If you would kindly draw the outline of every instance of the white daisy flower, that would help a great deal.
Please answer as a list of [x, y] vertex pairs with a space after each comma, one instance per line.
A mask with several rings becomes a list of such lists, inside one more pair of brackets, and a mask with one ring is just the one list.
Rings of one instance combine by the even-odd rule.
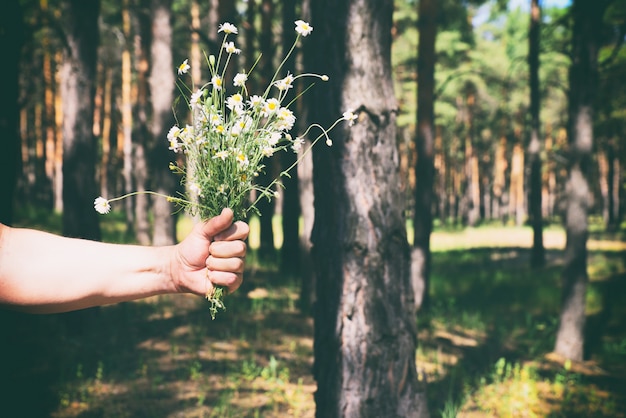
[[302, 138], [296, 137], [297, 138], [293, 141], [292, 148], [295, 152], [299, 152], [302, 148], [303, 143], [304, 145], [304, 141]]
[[236, 26], [230, 23], [226, 22], [220, 25], [219, 26], [218, 33], [220, 32], [224, 32], [227, 34], [238, 34], [238, 30]]
[[293, 88], [293, 84], [294, 78], [289, 72], [287, 76], [282, 79], [278, 80], [274, 83], [279, 90], [282, 91], [289, 90], [287, 89]]
[[98, 213], [103, 214], [107, 214], [110, 212], [111, 208], [110, 204], [108, 200], [100, 196], [94, 200], [94, 208]]
[[248, 102], [251, 108], [255, 109], [259, 109], [263, 107], [265, 103], [265, 102], [262, 96], [256, 95], [254, 95], [249, 98]]
[[262, 148], [261, 153], [266, 157], [270, 157], [274, 154], [275, 150], [273, 147], [269, 146], [266, 146]]
[[236, 156], [236, 160], [240, 167], [243, 168], [247, 167], [249, 165], [249, 161], [247, 156], [242, 152], [238, 152]]
[[181, 129], [177, 126], [172, 126], [169, 131], [167, 135], [167, 139], [171, 141], [179, 136]]
[[224, 44], [224, 48], [228, 54], [239, 54], [241, 53], [241, 49], [237, 48], [236, 47], [234, 43], [235, 42], [227, 42]]
[[343, 113], [343, 119], [349, 122], [349, 126], [353, 126], [356, 122], [356, 120], [358, 116], [351, 111], [347, 111]]
[[188, 63], [188, 59], [185, 59], [179, 66], [177, 70], [178, 71], [178, 75], [186, 74], [189, 70], [190, 69], [190, 65]]
[[226, 106], [230, 109], [232, 110], [237, 107], [242, 107], [244, 104], [244, 100], [242, 95], [238, 93], [235, 94], [227, 98], [226, 102]]
[[274, 146], [279, 142], [282, 137], [282, 134], [279, 132], [272, 132], [269, 139], [268, 140], [268, 144], [273, 147]]
[[297, 20], [296, 22], [295, 20], [296, 29], [295, 27], [296, 32], [300, 34], [301, 36], [305, 37], [307, 36], [312, 32], [313, 28], [309, 23], [302, 20]]
[[229, 153], [227, 150], [223, 150], [218, 152], [212, 157], [215, 159], [220, 158], [223, 162], [228, 157]]
[[204, 91], [203, 89], [199, 89], [191, 95], [190, 100], [190, 105], [192, 108], [201, 106], [201, 98], [203, 97]]
[[211, 84], [212, 84], [214, 89], [217, 90], [221, 90], [223, 85], [223, 81], [221, 77], [222, 76], [214, 75], [211, 79], [210, 85]]
[[235, 87], [244, 87], [247, 80], [248, 80], [248, 76], [244, 73], [237, 73], [234, 78], [233, 83]]
[[270, 98], [264, 103], [263, 110], [263, 116], [269, 116], [277, 112], [280, 108], [280, 102], [278, 99], [274, 98]]

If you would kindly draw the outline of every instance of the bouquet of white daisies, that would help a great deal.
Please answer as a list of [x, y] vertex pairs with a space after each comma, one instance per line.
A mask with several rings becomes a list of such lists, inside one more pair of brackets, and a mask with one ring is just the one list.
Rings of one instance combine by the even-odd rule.
[[[223, 208], [232, 208], [236, 219], [245, 219], [250, 211], [256, 210], [256, 203], [262, 198], [273, 199], [276, 195], [276, 186], [282, 186], [280, 179], [285, 176], [300, 162], [304, 153], [267, 186], [261, 186], [254, 180], [266, 169], [264, 161], [276, 153], [282, 151], [299, 153], [310, 130], [315, 127], [322, 131], [312, 142], [311, 147], [323, 137], [328, 147], [333, 144], [327, 133], [344, 119], [352, 126], [357, 116], [348, 110], [327, 129], [313, 123], [301, 135], [294, 137], [289, 133], [294, 126], [296, 117], [290, 107], [299, 96], [285, 104], [285, 97], [298, 78], [311, 77], [327, 82], [328, 76], [308, 73], [296, 75], [284, 71], [283, 66], [294, 50], [300, 38], [308, 36], [314, 28], [300, 19], [294, 23], [297, 36], [291, 48], [277, 69], [274, 78], [261, 94], [250, 94], [246, 86], [251, 69], [236, 74], [231, 82], [233, 91], [227, 92], [224, 77], [232, 56], [242, 51], [229, 39], [239, 33], [235, 25], [228, 23], [220, 25], [218, 32], [224, 33], [219, 55], [208, 55], [206, 60], [211, 77], [210, 81], [201, 86], [188, 86], [183, 79], [191, 67], [186, 59], [178, 68], [179, 81], [178, 86], [182, 96], [189, 107], [190, 119], [188, 123], [179, 122], [168, 131], [169, 150], [184, 154], [185, 165], [170, 163], [170, 169], [181, 176], [181, 182], [186, 192], [179, 196], [163, 196], [191, 214], [205, 220], [220, 214]], [[218, 288], [207, 294], [213, 319], [218, 309], [224, 309], [223, 289]], [[136, 194], [132, 193], [112, 199], [97, 198], [93, 204], [99, 213], [109, 213], [111, 202]]]

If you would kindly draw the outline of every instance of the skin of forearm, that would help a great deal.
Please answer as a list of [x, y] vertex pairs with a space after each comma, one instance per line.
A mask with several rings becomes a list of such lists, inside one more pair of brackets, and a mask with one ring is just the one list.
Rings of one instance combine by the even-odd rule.
[[169, 274], [173, 247], [149, 247], [111, 244], [63, 237], [35, 230], [12, 228], [0, 224], [0, 288], [0, 304], [32, 313], [55, 313], [132, 300], [177, 291]]

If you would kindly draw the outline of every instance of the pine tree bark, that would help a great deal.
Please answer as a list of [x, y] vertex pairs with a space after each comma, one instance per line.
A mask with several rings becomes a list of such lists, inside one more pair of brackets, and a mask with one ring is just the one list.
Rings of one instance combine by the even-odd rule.
[[524, 154], [520, 139], [518, 135], [516, 135], [516, 142], [513, 146], [511, 161], [510, 183], [509, 202], [509, 216], [513, 218], [516, 225], [521, 226], [525, 220], [524, 187]]
[[542, 192], [541, 158], [540, 121], [539, 61], [539, 42], [541, 18], [541, 12], [539, 0], [531, 0], [531, 6], [529, 36], [529, 52], [528, 59], [530, 75], [529, 79], [531, 128], [528, 149], [528, 156], [530, 168], [529, 191], [529, 211], [533, 232], [533, 245], [531, 255], [531, 267], [542, 267], [545, 263], [545, 252], [543, 244]]
[[[172, 108], [174, 98], [175, 80], [172, 47], [172, 35], [171, 12], [172, 0], [152, 0], [152, 25], [151, 56], [151, 68], [149, 80], [152, 108], [151, 141], [149, 155], [149, 169], [151, 174], [153, 190], [162, 195], [175, 195], [177, 183], [169, 168], [172, 153], [168, 149], [166, 140], [168, 131], [175, 123]], [[154, 222], [153, 227], [153, 245], [159, 246], [175, 244], [176, 240], [176, 219], [174, 215], [175, 209], [167, 199], [158, 197], [153, 199], [152, 206]]]
[[[312, 248], [311, 235], [315, 215], [314, 204], [313, 173], [313, 163], [311, 151], [305, 155], [297, 166], [298, 176], [299, 205], [302, 218], [302, 227], [299, 238], [300, 242], [299, 246], [300, 250], [300, 270], [301, 284], [299, 302], [299, 307], [302, 313], [311, 315], [316, 296], [315, 291], [316, 276], [311, 252]], [[311, 144], [307, 142], [307, 147]]]
[[620, 196], [624, 195], [623, 177], [621, 167], [620, 156], [623, 151], [623, 145], [621, 145], [614, 140], [611, 140], [609, 147], [609, 168], [610, 184], [609, 189], [610, 196], [609, 201], [610, 205], [609, 226], [609, 230], [615, 231], [619, 229], [623, 213], [622, 213]]
[[[150, 105], [148, 100], [149, 90], [148, 80], [150, 67], [149, 63], [151, 30], [151, 19], [149, 11], [150, 0], [140, 0], [137, 8], [129, 9], [133, 12], [131, 20], [135, 26], [134, 35], [134, 49], [137, 97], [133, 110], [133, 127], [131, 149], [124, 152], [124, 175], [125, 189], [127, 193], [133, 191], [143, 192], [147, 190], [148, 178], [147, 146], [150, 135], [149, 121]], [[148, 245], [152, 243], [149, 218], [150, 199], [148, 195], [140, 193], [135, 196], [134, 203], [128, 198], [127, 213], [127, 231], [134, 231], [137, 242], [142, 245]]]
[[48, 29], [50, 25], [48, 21], [49, 12], [47, 0], [41, 0], [40, 5], [42, 13], [42, 22], [44, 29], [42, 35], [42, 68], [44, 88], [44, 98], [43, 123], [45, 143], [45, 158], [44, 169], [46, 178], [46, 182], [50, 187], [51, 197], [50, 204], [50, 209], [62, 209], [62, 204], [60, 208], [55, 207], [54, 203], [62, 200], [62, 196], [56, 196], [56, 191], [62, 191], [62, 187], [59, 189], [57, 182], [62, 180], [62, 178], [56, 178], [55, 163], [56, 147], [62, 147], [62, 143], [56, 139], [57, 132], [55, 128], [55, 98], [59, 90], [54, 86], [53, 59], [50, 43], [51, 30]]
[[432, 216], [433, 204], [434, 162], [434, 145], [435, 139], [434, 110], [435, 64], [436, 56], [435, 47], [438, 9], [436, 0], [419, 0], [419, 39], [417, 68], [418, 76], [417, 107], [417, 134], [416, 141], [417, 159], [415, 167], [416, 182], [415, 191], [413, 224], [414, 228], [414, 239], [411, 254], [411, 275], [416, 307], [428, 309], [429, 303], [429, 280], [431, 260], [430, 241], [433, 221]]
[[597, 89], [598, 77], [597, 59], [598, 51], [597, 29], [602, 25], [602, 18], [608, 2], [593, 0], [573, 0], [572, 11], [574, 22], [572, 36], [572, 61], [570, 73], [568, 137], [569, 145], [569, 165], [566, 189], [566, 206], [565, 215], [566, 241], [564, 269], [562, 275], [562, 305], [554, 352], [565, 358], [578, 361], [583, 360], [584, 352], [585, 300], [588, 279], [587, 262], [588, 217], [590, 195], [589, 176], [591, 168], [591, 155], [593, 147], [593, 117], [595, 93]]
[[0, 130], [3, 134], [0, 138], [0, 144], [3, 150], [0, 154], [0, 209], [0, 223], [9, 224], [13, 221], [14, 205], [14, 194], [16, 189], [20, 148], [20, 138], [18, 134], [19, 110], [18, 102], [19, 90], [19, 59], [23, 42], [23, 24], [22, 11], [19, 0], [8, 0], [3, 6], [3, 11], [0, 15], [0, 47], [6, 60], [2, 77], [0, 77], [0, 103]]
[[99, 39], [98, 17], [100, 4], [99, 0], [67, 0], [63, 13], [66, 31], [66, 38], [68, 47], [63, 65], [62, 89], [64, 125], [63, 134], [63, 235], [97, 240], [101, 239], [98, 215], [93, 207], [93, 202], [99, 191], [95, 179], [96, 141], [93, 132], [94, 99], [97, 58]]
[[607, 171], [606, 176], [607, 186], [606, 211], [605, 226], [608, 231], [617, 231], [619, 228], [619, 202], [620, 174], [618, 153], [616, 151], [615, 139], [611, 138], [606, 147]]
[[113, 99], [113, 69], [108, 69], [103, 72], [103, 84], [101, 96], [102, 98], [102, 128], [100, 133], [102, 146], [100, 165], [100, 196], [110, 196], [109, 179], [110, 175], [109, 166], [111, 163], [111, 143]]
[[[261, 73], [261, 86], [265, 87], [270, 83], [275, 70], [273, 60], [276, 50], [273, 37], [272, 24], [274, 13], [274, 3], [270, 0], [263, 0], [260, 7], [261, 15], [261, 28], [259, 41], [262, 54], [258, 65]], [[275, 253], [273, 225], [273, 218], [275, 214], [275, 200], [262, 199], [256, 204], [260, 214], [260, 236], [259, 255], [261, 259], [270, 260], [274, 260]], [[268, 187], [275, 177], [275, 170], [278, 156], [265, 158], [264, 163], [266, 167], [257, 179], [258, 183], [263, 187]]]
[[[56, 93], [54, 102], [55, 110], [55, 123], [56, 136], [54, 165], [55, 177], [55, 181], [53, 193], [55, 198], [54, 203], [55, 210], [60, 212], [63, 211], [63, 118], [63, 101], [60, 94]], [[63, 54], [61, 51], [57, 51], [55, 55], [55, 60], [57, 69], [55, 73], [55, 83], [57, 87], [62, 85], [62, 80], [60, 68], [62, 67], [63, 58]]]
[[415, 301], [410, 278], [409, 251], [402, 209], [404, 205], [399, 185], [399, 160], [395, 137], [397, 106], [392, 83], [390, 59], [393, 0], [320, 0], [311, 3], [313, 36], [307, 40], [309, 70], [330, 75], [330, 82], [311, 92], [310, 118], [326, 127], [348, 108], [358, 112], [359, 122], [350, 129], [344, 124], [333, 132], [334, 145], [317, 147], [314, 151], [315, 219], [313, 234], [313, 251], [317, 269], [317, 298], [315, 312], [314, 373], [318, 387], [315, 397], [318, 417], [427, 417], [424, 389], [417, 377], [415, 354], [417, 342]]
[[[302, 222], [302, 226], [299, 237], [300, 241], [299, 249], [300, 253], [300, 267], [299, 272], [301, 280], [301, 284], [299, 302], [299, 307], [302, 313], [307, 314], [312, 314], [312, 308], [315, 304], [316, 290], [316, 276], [311, 251], [312, 247], [311, 236], [315, 213], [314, 206], [313, 172], [313, 164], [312, 153], [308, 152], [303, 157], [301, 161], [296, 168], [298, 173], [298, 191], [299, 205]], [[303, 126], [308, 119], [308, 109], [307, 102], [303, 101], [298, 101], [300, 120]], [[303, 20], [310, 22], [310, 0], [303, 0], [302, 2], [300, 15]], [[302, 153], [298, 157], [302, 157]]]
[[[281, 249], [281, 272], [294, 275], [299, 273], [300, 269], [300, 254], [299, 225], [300, 211], [298, 185], [298, 170], [292, 170], [289, 177], [283, 177], [282, 182], [284, 186], [282, 204], [282, 220], [283, 242]], [[295, 2], [284, 2], [282, 9], [282, 50], [284, 55], [293, 44], [295, 38], [294, 23], [296, 19], [295, 12]], [[281, 170], [285, 170], [290, 166], [295, 163], [297, 154], [289, 152], [280, 154]], [[285, 71], [296, 73], [295, 62], [296, 64], [296, 55], [292, 54], [285, 64]], [[291, 100], [294, 94], [289, 94], [286, 100]]]
[[478, 159], [474, 144], [475, 140], [474, 113], [476, 98], [475, 86], [469, 82], [466, 88], [467, 92], [465, 114], [465, 123], [466, 127], [465, 136], [465, 162], [467, 185], [465, 200], [466, 201], [467, 225], [474, 226], [480, 221], [480, 176], [478, 164]]
[[[122, 52], [122, 83], [121, 90], [122, 94], [121, 101], [121, 132], [118, 148], [121, 152], [122, 156], [122, 170], [124, 193], [131, 193], [135, 188], [133, 184], [133, 160], [132, 155], [133, 145], [133, 108], [131, 96], [132, 86], [132, 47], [133, 43], [132, 32], [132, 21], [129, 0], [122, 1], [122, 32], [124, 36], [124, 42]], [[129, 198], [124, 201], [127, 234], [134, 233], [137, 235], [135, 228], [135, 220], [133, 210], [134, 198]], [[139, 242], [145, 245], [145, 242]]]
[[506, 157], [507, 140], [506, 135], [502, 134], [499, 141], [494, 154], [493, 183], [492, 189], [493, 197], [493, 203], [492, 214], [494, 219], [499, 219], [504, 223], [504, 193], [506, 186], [506, 171], [508, 164]]

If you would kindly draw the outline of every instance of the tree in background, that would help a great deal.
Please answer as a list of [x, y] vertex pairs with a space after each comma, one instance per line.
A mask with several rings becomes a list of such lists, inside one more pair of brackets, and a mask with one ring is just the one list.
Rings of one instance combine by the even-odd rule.
[[588, 217], [591, 192], [589, 180], [594, 137], [593, 124], [595, 97], [598, 85], [598, 61], [599, 37], [603, 23], [603, 15], [611, 0], [574, 0], [571, 11], [573, 19], [572, 46], [571, 54], [572, 62], [569, 75], [569, 121], [568, 125], [569, 155], [569, 163], [566, 190], [565, 225], [567, 238], [565, 252], [565, 262], [562, 277], [562, 306], [554, 351], [565, 358], [579, 361], [583, 359], [586, 293], [588, 279], [587, 264]]
[[315, 222], [312, 237], [317, 276], [317, 295], [315, 309], [314, 374], [318, 387], [315, 397], [318, 417], [358, 417], [427, 416], [425, 389], [418, 379], [415, 361], [417, 342], [415, 301], [410, 279], [409, 253], [402, 207], [402, 194], [399, 187], [398, 154], [395, 137], [397, 107], [391, 79], [391, 32], [393, 0], [321, 0], [311, 2], [311, 15], [315, 33], [311, 38], [305, 55], [310, 71], [329, 74], [330, 83], [311, 91], [310, 120], [327, 126], [347, 108], [359, 114], [359, 122], [348, 131], [346, 125], [333, 132], [334, 146], [314, 149]]
[[[260, 4], [261, 24], [261, 28], [259, 32], [259, 46], [261, 54], [258, 65], [258, 69], [261, 79], [259, 84], [262, 86], [268, 85], [272, 79], [275, 69], [275, 64], [273, 58], [276, 54], [277, 48], [272, 29], [276, 8], [272, 0], [261, 0]], [[273, 219], [275, 214], [276, 204], [275, 200], [262, 199], [257, 203], [257, 207], [261, 216], [259, 220], [260, 230], [259, 257], [265, 260], [274, 260], [275, 252], [274, 242]], [[269, 157], [264, 159], [266, 167], [256, 180], [261, 187], [267, 187], [273, 180], [276, 176], [277, 159], [274, 157]]]
[[3, 5], [3, 11], [0, 17], [0, 50], [2, 50], [6, 60], [6, 64], [3, 75], [0, 79], [0, 91], [4, 92], [0, 96], [0, 130], [3, 134], [0, 142], [3, 150], [0, 154], [0, 210], [0, 222], [10, 224], [13, 219], [13, 198], [17, 182], [20, 142], [18, 132], [19, 110], [18, 102], [19, 92], [19, 74], [21, 50], [23, 43], [23, 22], [22, 11], [19, 0], [10, 0]]
[[[135, 0], [134, 7], [128, 8], [132, 23], [130, 31], [133, 37], [133, 53], [135, 65], [135, 82], [137, 93], [131, 117], [133, 121], [132, 138], [124, 138], [125, 141], [130, 141], [130, 150], [125, 149], [123, 159], [124, 191], [128, 193], [134, 190], [142, 192], [148, 188], [148, 161], [147, 148], [150, 136], [150, 121], [151, 107], [149, 99], [150, 89], [149, 83], [150, 61], [151, 25], [150, 0]], [[144, 194], [139, 194], [133, 199], [127, 199], [126, 206], [127, 231], [134, 231], [137, 242], [143, 245], [149, 245], [151, 241], [149, 214], [149, 197]]]
[[98, 20], [100, 4], [99, 0], [65, 0], [63, 9], [66, 49], [62, 67], [63, 131], [63, 235], [100, 240], [100, 229], [98, 215], [93, 208], [94, 196], [98, 196], [99, 191], [95, 179], [96, 143], [93, 132], [94, 99], [99, 35]]
[[415, 170], [415, 197], [413, 218], [414, 234], [413, 248], [411, 254], [411, 278], [415, 295], [415, 302], [417, 307], [428, 308], [429, 300], [429, 279], [431, 259], [430, 248], [430, 241], [432, 229], [434, 166], [435, 131], [434, 116], [435, 63], [436, 59], [435, 45], [437, 30], [438, 0], [420, 0], [418, 16], [419, 38], [417, 70], [418, 78], [417, 101], [417, 119], [415, 147], [417, 155]]
[[540, 98], [539, 75], [539, 58], [541, 11], [539, 0], [531, 0], [530, 23], [528, 38], [529, 42], [528, 62], [529, 68], [530, 112], [530, 139], [527, 150], [530, 168], [529, 185], [529, 209], [530, 219], [533, 229], [533, 244], [531, 256], [531, 266], [538, 267], [545, 265], [545, 252], [543, 244], [542, 190], [540, 123]]
[[[174, 100], [175, 78], [172, 50], [172, 37], [171, 12], [172, 0], [152, 0], [152, 27], [150, 57], [151, 67], [149, 80], [152, 109], [151, 138], [149, 157], [149, 162], [152, 190], [163, 195], [175, 195], [177, 181], [169, 169], [171, 153], [168, 149], [166, 140], [168, 131], [175, 123], [172, 107]], [[153, 240], [153, 245], [169, 245], [176, 242], [176, 217], [172, 215], [175, 211], [173, 204], [163, 198], [154, 198], [152, 208], [154, 217]]]
[[597, 155], [599, 182], [600, 188], [599, 193], [602, 203], [602, 215], [606, 229], [613, 232], [618, 231], [625, 211], [624, 199], [620, 202], [620, 196], [624, 196], [623, 168], [626, 164], [626, 154], [624, 150], [624, 140], [620, 141], [620, 137], [626, 130], [626, 124], [623, 117], [623, 111], [626, 107], [626, 95], [624, 95], [623, 80], [626, 80], [626, 48], [624, 48], [624, 40], [626, 36], [626, 3], [613, 1], [607, 9], [605, 19], [614, 29], [606, 34], [611, 44], [599, 51], [600, 75], [598, 97], [595, 124], [597, 128]]
[[[283, 178], [282, 220], [283, 242], [281, 250], [281, 272], [288, 274], [297, 274], [300, 270], [300, 247], [299, 228], [300, 208], [298, 182], [298, 170], [292, 170], [291, 176]], [[282, 3], [282, 44], [283, 56], [288, 51], [295, 39], [295, 33], [293, 29], [293, 23], [296, 19], [295, 1], [288, 1]], [[281, 170], [284, 170], [296, 162], [297, 153], [280, 153]], [[296, 54], [290, 54], [284, 68], [292, 73], [296, 73]], [[289, 94], [288, 98], [293, 98], [294, 94]]]

